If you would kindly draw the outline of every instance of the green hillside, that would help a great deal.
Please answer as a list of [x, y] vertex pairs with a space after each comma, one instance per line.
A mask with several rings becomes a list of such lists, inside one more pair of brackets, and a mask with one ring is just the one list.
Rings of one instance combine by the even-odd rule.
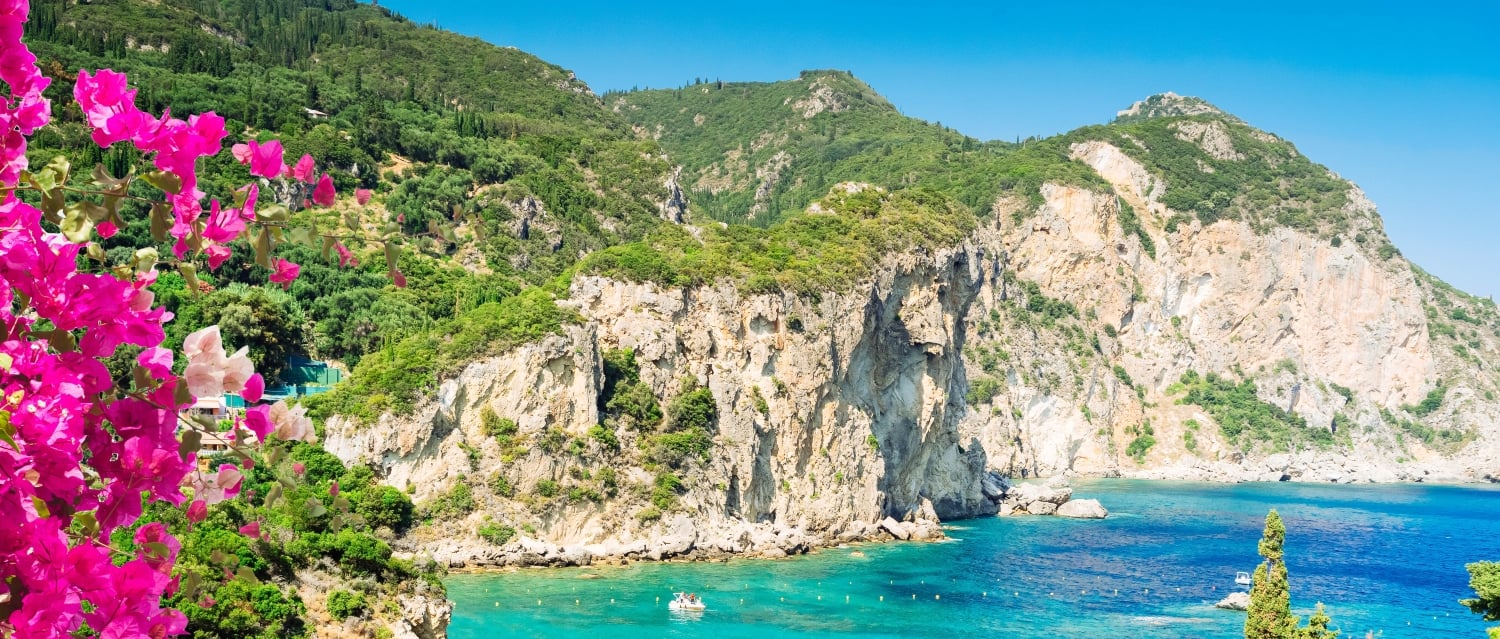
[[997, 192], [1020, 181], [1035, 187], [1043, 177], [1057, 181], [1088, 181], [1091, 176], [1066, 162], [1065, 150], [1055, 144], [1032, 143], [1025, 146], [976, 140], [941, 125], [904, 116], [869, 86], [844, 71], [805, 71], [798, 79], [771, 83], [702, 83], [676, 89], [605, 95], [606, 104], [663, 145], [674, 162], [686, 166], [682, 183], [697, 213], [724, 222], [770, 226], [827, 194], [832, 185], [847, 181], [867, 182], [890, 188], [923, 187], [943, 192], [976, 211], [986, 210]]

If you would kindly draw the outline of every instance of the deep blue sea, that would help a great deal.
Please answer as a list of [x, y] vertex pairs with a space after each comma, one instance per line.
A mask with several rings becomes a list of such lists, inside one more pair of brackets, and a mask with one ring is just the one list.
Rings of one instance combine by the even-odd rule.
[[[1267, 509], [1277, 508], [1285, 519], [1293, 609], [1304, 617], [1322, 600], [1344, 637], [1422, 638], [1483, 637], [1485, 624], [1456, 601], [1470, 594], [1464, 563], [1500, 557], [1500, 489], [1419, 485], [1221, 484], [1098, 480], [1075, 482], [1075, 496], [1099, 498], [1112, 513], [1105, 521], [1079, 521], [1048, 517], [987, 518], [955, 523], [946, 542], [869, 544], [832, 549], [787, 560], [737, 560], [726, 563], [672, 563], [454, 576], [446, 581], [455, 609], [449, 637], [464, 639], [500, 637], [683, 637], [736, 638], [1017, 637], [1075, 637], [1230, 638], [1240, 636], [1245, 613], [1217, 610], [1211, 604], [1234, 588], [1235, 571], [1253, 571], [1258, 560], [1255, 551]], [[674, 590], [696, 591], [709, 605], [705, 613], [677, 615], [664, 605]]]

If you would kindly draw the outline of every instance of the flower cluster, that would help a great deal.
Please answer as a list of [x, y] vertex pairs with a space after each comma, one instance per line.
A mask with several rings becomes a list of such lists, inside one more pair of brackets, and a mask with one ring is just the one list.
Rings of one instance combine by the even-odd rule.
[[[30, 8], [26, 0], [0, 0], [0, 79], [9, 87], [0, 97], [0, 333], [0, 585], [0, 638], [79, 637], [81, 628], [100, 637], [162, 637], [184, 633], [187, 619], [178, 611], [161, 608], [161, 599], [180, 588], [172, 568], [181, 546], [159, 522], [140, 523], [144, 502], [186, 503], [188, 521], [202, 521], [210, 504], [235, 497], [244, 476], [238, 465], [224, 464], [209, 472], [198, 471], [196, 435], [184, 413], [197, 399], [236, 393], [255, 405], [266, 387], [243, 349], [230, 354], [215, 326], [187, 337], [183, 376], [173, 374], [174, 354], [160, 346], [171, 314], [154, 305], [156, 252], [134, 268], [93, 274], [78, 267], [89, 229], [107, 238], [117, 230], [115, 214], [76, 234], [16, 195], [27, 178], [26, 138], [49, 123], [52, 107], [42, 93], [50, 83], [21, 39]], [[166, 193], [172, 251], [186, 274], [199, 258], [215, 269], [230, 255], [230, 245], [266, 223], [257, 207], [260, 184], [248, 184], [236, 192], [231, 205], [212, 200], [206, 210], [197, 172], [198, 160], [220, 153], [226, 134], [224, 119], [211, 112], [179, 118], [142, 112], [123, 73], [80, 71], [73, 93], [97, 145], [133, 144], [158, 171], [147, 180]], [[325, 207], [335, 200], [332, 179], [325, 173], [315, 178], [314, 158], [306, 156], [288, 168], [280, 142], [251, 142], [234, 146], [231, 153], [261, 179], [294, 179], [311, 187], [310, 200]], [[302, 410], [279, 404], [254, 406], [233, 424], [236, 446], [276, 439], [312, 441], [312, 427]], [[102, 362], [124, 344], [141, 348], [129, 387], [118, 386]], [[258, 254], [272, 281], [286, 285], [298, 276], [299, 265]], [[124, 552], [110, 545], [112, 532], [134, 528], [133, 546]], [[339, 242], [339, 263], [353, 263], [353, 255]], [[355, 198], [363, 205], [370, 192], [359, 191]]]

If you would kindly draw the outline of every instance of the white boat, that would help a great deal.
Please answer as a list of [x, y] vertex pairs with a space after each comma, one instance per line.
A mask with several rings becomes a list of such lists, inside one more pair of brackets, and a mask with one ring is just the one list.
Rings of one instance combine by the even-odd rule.
[[1246, 572], [1241, 571], [1236, 573], [1235, 584], [1243, 586], [1248, 586], [1252, 585], [1252, 580], [1250, 574]]
[[702, 599], [687, 593], [679, 592], [674, 594], [674, 599], [668, 603], [669, 610], [681, 612], [699, 612], [704, 611], [706, 607]]

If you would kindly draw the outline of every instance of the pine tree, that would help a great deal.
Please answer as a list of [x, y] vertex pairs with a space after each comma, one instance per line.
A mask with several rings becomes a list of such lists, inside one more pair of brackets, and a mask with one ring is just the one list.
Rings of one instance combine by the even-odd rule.
[[1319, 601], [1314, 613], [1309, 619], [1307, 627], [1301, 631], [1301, 638], [1306, 639], [1337, 639], [1339, 632], [1328, 628], [1331, 618], [1326, 614], [1323, 604]]
[[[1484, 561], [1465, 565], [1471, 577], [1470, 586], [1476, 594], [1475, 598], [1459, 601], [1476, 614], [1481, 614], [1486, 621], [1500, 621], [1500, 563]], [[1500, 639], [1500, 626], [1488, 629], [1489, 639]]]
[[1265, 560], [1255, 571], [1245, 627], [1245, 639], [1298, 639], [1297, 618], [1291, 613], [1288, 574], [1284, 561], [1284, 551], [1285, 527], [1277, 511], [1272, 509], [1267, 516], [1262, 539], [1258, 546], [1259, 553]]

